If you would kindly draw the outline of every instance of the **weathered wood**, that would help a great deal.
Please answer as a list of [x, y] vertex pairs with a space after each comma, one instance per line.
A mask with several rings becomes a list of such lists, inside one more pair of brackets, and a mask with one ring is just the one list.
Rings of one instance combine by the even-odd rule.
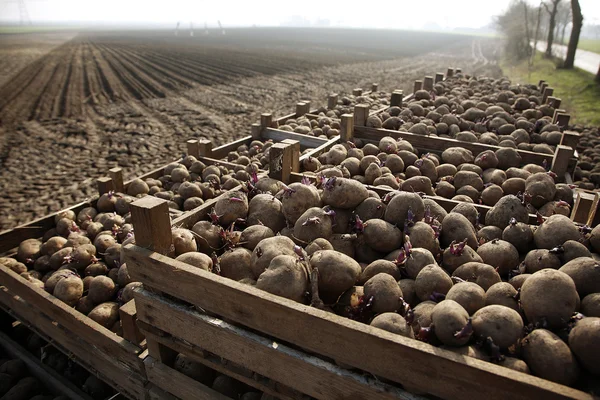
[[462, 73], [462, 69], [460, 68], [455, 68], [456, 75], [457, 74], [458, 74]]
[[539, 86], [540, 88], [540, 92], [543, 93], [546, 87], [550, 86], [549, 85], [546, 81], [543, 81]]
[[562, 135], [561, 141], [560, 144], [563, 145], [571, 147], [574, 149], [577, 147], [580, 138], [580, 134], [578, 132], [574, 131], [564, 131]]
[[93, 399], [53, 369], [44, 364], [31, 353], [23, 348], [4, 333], [0, 331], [0, 348], [3, 352], [4, 357], [9, 357], [23, 361], [27, 367], [29, 374], [35, 377], [52, 393], [57, 396], [61, 395], [73, 400], [91, 400]]
[[[221, 146], [212, 149], [211, 153], [207, 155], [200, 154], [200, 156], [217, 159], [226, 158], [230, 151], [237, 151], [238, 147], [244, 145], [250, 145], [251, 141], [255, 139], [252, 135], [247, 135], [233, 142], [225, 144]], [[259, 140], [261, 139], [259, 135]]]
[[544, 88], [542, 95], [542, 104], [546, 104], [548, 99], [548, 97], [552, 95], [554, 91], [554, 88], [548, 86]]
[[429, 91], [433, 90], [433, 82], [434, 84], [433, 77], [431, 76], [425, 76], [423, 82], [423, 89]]
[[123, 337], [127, 340], [132, 343], [140, 343], [144, 340], [144, 336], [141, 333], [137, 326], [137, 315], [136, 306], [134, 300], [131, 300], [119, 308], [119, 312], [121, 324], [123, 332]]
[[293, 389], [319, 399], [359, 398], [366, 399], [400, 399], [413, 400], [418, 398], [400, 389], [343, 369], [333, 364], [257, 334], [214, 317], [194, 311], [153, 294], [145, 290], [140, 290], [135, 293], [136, 300], [140, 305], [140, 319], [167, 334], [156, 336], [174, 337], [232, 362]]
[[450, 67], [447, 69], [446, 76], [448, 78], [449, 78], [453, 77], [454, 73], [454, 69]]
[[111, 179], [112, 179], [114, 187], [114, 191], [122, 193], [124, 192], [124, 187], [123, 172], [122, 168], [118, 167], [114, 167], [109, 170], [109, 174]]
[[595, 191], [590, 211], [588, 215], [588, 218], [586, 222], [586, 225], [590, 227], [596, 226], [596, 221], [599, 213], [598, 212], [598, 208], [600, 205], [600, 193], [596, 192]]
[[372, 83], [371, 88], [371, 93], [375, 93], [378, 92], [379, 85], [377, 84], [379, 83]]
[[369, 115], [369, 106], [365, 104], [359, 104], [354, 106], [354, 126], [365, 126], [366, 124], [367, 119]]
[[271, 139], [276, 142], [280, 142], [286, 139], [291, 139], [299, 142], [302, 149], [311, 148], [315, 148], [325, 143], [328, 140], [317, 137], [301, 134], [293, 132], [285, 131], [280, 130], [271, 128], [267, 128], [263, 130], [262, 135], [263, 139]]
[[229, 398], [201, 383], [171, 368], [150, 356], [144, 361], [149, 381], [166, 392], [173, 395], [182, 400], [225, 400]]
[[553, 97], [552, 95], [552, 99], [549, 101], [549, 105], [554, 108], [557, 109], [559, 109], [561, 105], [562, 101], [562, 99], [557, 97]]
[[575, 199], [575, 203], [571, 213], [571, 220], [577, 223], [586, 224], [592, 212], [594, 204], [597, 198], [596, 193], [587, 191], [580, 189], [576, 189]]
[[301, 162], [305, 159], [311, 157], [316, 157], [323, 153], [327, 151], [336, 144], [338, 144], [340, 140], [340, 135], [336, 135], [320, 146], [311, 151], [308, 152], [303, 154], [300, 158], [300, 162]]
[[559, 113], [556, 117], [556, 124], [562, 128], [566, 128], [568, 125], [570, 121], [570, 114], [563, 113]]
[[199, 143], [198, 139], [191, 139], [186, 141], [187, 153], [190, 156], [196, 157], [196, 158], [200, 157], [200, 150]]
[[414, 93], [422, 89], [423, 87], [423, 81], [421, 80], [415, 80], [414, 82], [413, 93]]
[[316, 353], [392, 381], [447, 399], [463, 399], [467, 397], [494, 399], [529, 399], [533, 398], [556, 399], [572, 398], [593, 399], [588, 394], [560, 385], [479, 360], [465, 357], [418, 341], [394, 334], [298, 303], [216, 275], [133, 245], [128, 245], [124, 249], [128, 267], [132, 278], [157, 289], [235, 322]]
[[402, 106], [403, 98], [403, 91], [401, 90], [396, 90], [391, 94], [390, 107], [395, 106], [401, 107]]
[[300, 142], [296, 140], [290, 139], [285, 139], [281, 142], [287, 144], [289, 144], [292, 148], [292, 164], [291, 168], [292, 172], [300, 172], [300, 164], [299, 160], [300, 154]]
[[434, 82], [437, 83], [438, 83], [444, 80], [444, 74], [440, 72], [439, 72], [435, 74], [435, 77]]
[[199, 151], [199, 155], [205, 157], [213, 157], [213, 154], [212, 143], [210, 140], [206, 139], [201, 139], [198, 141]]
[[555, 123], [557, 122], [557, 118], [558, 114], [562, 113], [566, 113], [566, 110], [557, 108], [554, 111], [552, 121], [552, 123], [556, 124]]
[[111, 191], [115, 191], [115, 188], [113, 180], [109, 177], [101, 177], [96, 180], [99, 197]]
[[289, 179], [292, 165], [292, 148], [290, 145], [282, 143], [276, 143], [269, 149], [269, 177], [279, 180], [285, 183], [289, 183]]
[[330, 110], [334, 109], [337, 105], [338, 99], [338, 95], [336, 94], [330, 94], [328, 97], [328, 98], [327, 108]]
[[363, 89], [361, 88], [356, 88], [352, 90], [352, 95], [357, 96], [361, 96], [363, 92]]
[[156, 386], [152, 384], [147, 385], [147, 400], [181, 400], [176, 397], [164, 391]]
[[563, 177], [567, 171], [570, 160], [574, 153], [574, 149], [570, 147], [562, 145], [558, 145], [555, 152], [551, 166], [551, 171], [555, 173], [559, 177]]
[[[185, 213], [181, 216], [177, 218], [172, 221], [172, 227], [180, 227], [190, 229], [194, 226], [193, 225], [201, 219], [205, 218], [214, 206], [214, 205], [223, 195], [210, 199], [208, 199], [201, 205], [196, 208], [189, 211]], [[235, 187], [230, 190], [232, 191], [236, 191], [241, 189], [241, 185]]]
[[167, 201], [153, 196], [146, 196], [130, 204], [131, 217], [134, 230], [136, 243], [140, 246], [152, 249], [162, 254], [170, 253], [172, 244], [171, 223]]
[[304, 115], [309, 112], [310, 107], [310, 103], [307, 104], [306, 102], [300, 102], [296, 103], [296, 111], [295, 113], [296, 117], [300, 117]]
[[[272, 127], [272, 123], [273, 117], [271, 113], [263, 113], [262, 115], [261, 113], [260, 124], [263, 129]], [[293, 115], [295, 116], [295, 112]]]
[[262, 132], [261, 125], [258, 123], [253, 123], [251, 126], [251, 133], [252, 139], [256, 140], [260, 140], [261, 136], [261, 130]]
[[353, 114], [343, 114], [341, 117], [340, 139], [342, 143], [347, 142], [353, 142], [354, 122], [354, 118]]

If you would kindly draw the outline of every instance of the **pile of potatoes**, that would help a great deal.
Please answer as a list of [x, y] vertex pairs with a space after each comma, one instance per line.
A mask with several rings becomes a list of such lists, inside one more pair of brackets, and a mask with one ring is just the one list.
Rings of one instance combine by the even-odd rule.
[[573, 204], [573, 192], [569, 185], [558, 182], [558, 177], [548, 173], [543, 166], [532, 164], [523, 165], [521, 156], [515, 149], [503, 148], [496, 151], [486, 150], [474, 156], [471, 151], [460, 147], [452, 147], [445, 150], [440, 154], [429, 153], [419, 156], [419, 152], [407, 141], [384, 136], [377, 144], [367, 143], [363, 145], [362, 140], [356, 139], [354, 144], [337, 144], [317, 158], [311, 157], [303, 160], [303, 167], [307, 174], [328, 177], [334, 176], [354, 179], [362, 183], [389, 189], [423, 193], [475, 204], [494, 205], [504, 196], [527, 193], [531, 198], [526, 198], [531, 214], [537, 211], [544, 216], [558, 214], [569, 215]]
[[281, 130], [318, 137], [326, 139], [330, 139], [337, 135], [339, 135], [341, 126], [339, 120], [335, 119], [335, 117], [330, 117], [321, 112], [317, 119], [309, 119], [305, 116], [294, 119], [289, 119], [282, 125], [278, 126], [278, 129]]
[[594, 229], [580, 228], [561, 214], [552, 215], [539, 226], [527, 225], [527, 207], [514, 195], [505, 196], [479, 221], [473, 204], [461, 203], [448, 213], [431, 199], [424, 199], [415, 192], [394, 191], [383, 198], [355, 180], [335, 176], [321, 181], [318, 187], [307, 181], [286, 185], [265, 176], [248, 192], [230, 192], [218, 200], [209, 220], [198, 221], [191, 230], [177, 229], [173, 231], [174, 256], [177, 260], [295, 301], [324, 309], [406, 337], [423, 340], [446, 349], [564, 384], [585, 389], [600, 376], [597, 362], [600, 352], [600, 226]]
[[364, 105], [368, 105], [370, 110], [373, 111], [381, 109], [388, 105], [391, 94], [383, 91], [378, 91], [376, 92], [370, 92], [357, 96], [350, 94], [344, 94], [338, 95], [338, 101], [336, 106], [330, 110], [325, 107], [320, 107], [318, 110], [319, 113], [331, 118], [339, 118], [344, 114], [353, 114], [355, 106], [360, 104]]
[[119, 306], [133, 299], [133, 289], [141, 284], [131, 280], [121, 254], [121, 245], [133, 237], [133, 228], [130, 223], [129, 204], [131, 200], [110, 192], [100, 197], [95, 207], [86, 207], [76, 214], [71, 210], [60, 212], [55, 217], [55, 227], [49, 230], [42, 239], [28, 239], [20, 243], [15, 257], [0, 257], [0, 263], [26, 279], [33, 285], [45, 290], [60, 300], [117, 334], [121, 334], [121, 327], [119, 317]]
[[64, 400], [68, 397], [52, 395], [37, 378], [31, 376], [26, 364], [21, 359], [12, 359], [0, 352], [0, 399], [5, 400]]
[[484, 77], [468, 77], [461, 75], [435, 84], [433, 91], [420, 90], [416, 92], [413, 99], [401, 107], [393, 106], [380, 114], [369, 116], [366, 126], [405, 131], [422, 135], [434, 135], [469, 142], [475, 142], [550, 154], [554, 154], [554, 146], [560, 144], [562, 132], [559, 126], [552, 123], [554, 108], [547, 104], [542, 104], [542, 95], [536, 85], [512, 85], [506, 78], [496, 79]]
[[600, 187], [600, 133], [598, 128], [588, 128], [584, 129], [579, 129], [580, 137], [577, 149], [580, 157], [573, 176], [574, 184], [584, 189], [593, 190]]

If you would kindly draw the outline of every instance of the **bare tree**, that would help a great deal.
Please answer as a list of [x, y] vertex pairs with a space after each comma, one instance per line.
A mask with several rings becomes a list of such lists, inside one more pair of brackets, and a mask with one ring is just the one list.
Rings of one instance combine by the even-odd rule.
[[[529, 18], [528, 7], [524, 0], [521, 0], [522, 5], [524, 10], [524, 16], [525, 28], [527, 44], [529, 45], [531, 42], [531, 36], [529, 28]], [[529, 56], [531, 57], [528, 57], [528, 66], [530, 69], [533, 63], [533, 56]], [[532, 55], [535, 54], [535, 47], [532, 51]]]
[[551, 0], [551, 10], [546, 3], [542, 3], [546, 10], [549, 14], [550, 18], [548, 30], [547, 43], [547, 47], [545, 53], [546, 58], [552, 58], [552, 47], [554, 39], [554, 33], [556, 22], [556, 16], [559, 4], [561, 0]]
[[530, 21], [533, 13], [531, 9], [526, 9], [525, 16], [527, 22], [523, 25], [523, 9], [529, 7], [524, 0], [513, 0], [506, 11], [501, 15], [495, 16], [495, 25], [503, 32], [506, 37], [505, 46], [505, 53], [510, 57], [516, 60], [522, 60], [530, 57], [532, 52], [531, 45], [531, 37], [528, 26], [532, 26], [534, 21]]
[[579, 38], [581, 31], [583, 23], [583, 17], [580, 5], [578, 0], [571, 0], [572, 20], [573, 25], [568, 46], [567, 53], [563, 67], [567, 69], [572, 69], [574, 66], [575, 54], [578, 46]]
[[572, 19], [571, 14], [571, 6], [570, 2], [563, 2], [558, 6], [557, 17], [557, 27], [556, 38], [559, 38], [559, 32], [560, 30], [560, 44], [566, 44], [565, 39], [565, 35], [567, 26], [568, 26]]
[[530, 58], [531, 60], [531, 64], [533, 64], [533, 62], [535, 55], [537, 51], [537, 47], [540, 29], [540, 27], [542, 16], [542, 6], [543, 0], [542, 0], [539, 5], [537, 9], [537, 15], [536, 28], [534, 38], [534, 44], [532, 53]]

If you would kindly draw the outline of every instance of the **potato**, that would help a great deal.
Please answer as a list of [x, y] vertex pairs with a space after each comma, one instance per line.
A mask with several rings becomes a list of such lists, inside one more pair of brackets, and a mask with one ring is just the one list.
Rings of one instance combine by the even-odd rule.
[[105, 302], [95, 307], [87, 316], [91, 319], [108, 329], [110, 329], [117, 321], [119, 317], [119, 305], [114, 302]]
[[122, 291], [121, 296], [121, 300], [124, 305], [134, 298], [133, 294], [136, 288], [141, 287], [144, 285], [140, 282], [132, 282], [125, 285], [125, 286]]
[[488, 305], [475, 312], [472, 319], [473, 330], [476, 335], [485, 338], [490, 337], [496, 345], [503, 349], [507, 349], [516, 343], [521, 337], [524, 325], [521, 317], [518, 312], [510, 308], [500, 305]]
[[511, 244], [503, 240], [494, 239], [490, 242], [485, 243], [477, 249], [477, 253], [482, 259], [484, 263], [491, 265], [497, 269], [500, 276], [507, 276], [510, 271], [516, 269], [519, 264], [519, 254], [516, 248]]
[[442, 162], [451, 164], [455, 166], [459, 166], [465, 163], [471, 163], [475, 160], [471, 151], [460, 147], [450, 147], [443, 151], [442, 156]]
[[1, 257], [0, 259], [0, 263], [14, 272], [18, 274], [22, 273], [27, 272], [27, 267], [26, 265], [15, 260], [11, 258], [5, 257]]
[[425, 208], [423, 200], [417, 193], [403, 192], [393, 192], [393, 196], [387, 206], [384, 215], [384, 220], [396, 226], [403, 226], [408, 216], [409, 209], [414, 216], [414, 221], [416, 222], [424, 218]]
[[100, 275], [104, 275], [108, 272], [108, 268], [105, 263], [101, 262], [97, 262], [89, 265], [85, 268], [84, 272], [84, 276], [90, 276], [94, 277]]
[[125, 263], [124, 263], [118, 268], [117, 272], [117, 276], [116, 283], [120, 286], [118, 287], [123, 287], [130, 283], [132, 280], [128, 272], [127, 264]]
[[75, 306], [83, 294], [84, 289], [83, 282], [76, 274], [72, 274], [58, 281], [53, 291], [53, 295], [65, 303], [71, 306]]
[[385, 260], [375, 260], [368, 265], [362, 272], [359, 279], [358, 283], [362, 285], [374, 276], [380, 273], [386, 273], [392, 276], [396, 281], [400, 280], [401, 276], [400, 271], [395, 263]]
[[459, 282], [451, 287], [446, 295], [446, 299], [455, 301], [459, 304], [471, 315], [481, 308], [485, 306], [486, 292], [477, 284], [470, 282]]
[[403, 294], [403, 300], [407, 303], [412, 307], [416, 306], [419, 301], [416, 295], [415, 286], [415, 281], [411, 279], [402, 279], [397, 282]]
[[267, 269], [272, 259], [279, 255], [295, 255], [294, 248], [295, 245], [293, 241], [287, 237], [283, 236], [274, 236], [274, 237], [261, 240], [254, 249], [252, 254], [251, 267], [255, 278], [257, 279], [263, 271]]
[[487, 291], [492, 285], [498, 282], [501, 282], [501, 278], [495, 268], [487, 264], [476, 262], [470, 262], [462, 265], [455, 270], [452, 275], [453, 276], [460, 278], [466, 281], [473, 282], [477, 284]]
[[40, 383], [36, 378], [27, 376], [23, 378], [5, 394], [2, 396], [2, 400], [27, 400], [38, 394], [42, 387]]
[[593, 229], [590, 235], [590, 244], [592, 248], [596, 253], [600, 253], [600, 224], [593, 228]]
[[246, 248], [238, 248], [240, 247], [227, 251], [220, 257], [219, 262], [222, 277], [223, 276], [238, 281], [248, 278], [249, 279], [254, 279], [254, 275], [252, 271], [251, 263], [252, 257], [252, 252]]
[[117, 200], [117, 196], [111, 193], [105, 193], [99, 197], [96, 207], [99, 212], [103, 213], [110, 212], [114, 212], [115, 210], [115, 204]]
[[425, 301], [420, 303], [413, 308], [413, 312], [414, 316], [411, 326], [415, 335], [418, 334], [420, 329], [430, 327], [432, 322], [432, 314], [433, 310], [438, 304], [432, 301]]
[[600, 293], [600, 264], [592, 258], [588, 257], [580, 257], [568, 262], [562, 266], [559, 270], [571, 277], [575, 284], [580, 298], [583, 298], [589, 294], [596, 293]]
[[59, 281], [67, 277], [74, 276], [78, 276], [75, 272], [66, 269], [64, 270], [60, 270], [55, 272], [46, 280], [45, 285], [45, 290], [52, 294], [54, 291]]
[[210, 254], [214, 251], [218, 250], [222, 245], [220, 233], [221, 229], [219, 226], [212, 224], [208, 221], [199, 221], [192, 227], [192, 231], [196, 234], [195, 239], [198, 246], [198, 250], [203, 253]]
[[38, 274], [36, 270], [31, 272], [25, 272], [20, 275], [29, 282], [36, 287], [37, 287], [42, 290], [44, 290], [45, 286], [44, 282], [34, 276], [33, 277], [33, 273], [37, 273], [39, 277], [39, 272]]
[[461, 250], [459, 250], [460, 243], [459, 245], [452, 245], [447, 248], [443, 253], [442, 258], [442, 265], [445, 270], [450, 274], [454, 272], [457, 268], [466, 263], [471, 262], [477, 262], [482, 263], [483, 261], [479, 254], [469, 246], [465, 244], [464, 248]]
[[536, 329], [524, 338], [522, 345], [522, 350], [523, 358], [535, 376], [565, 385], [573, 385], [577, 380], [580, 374], [580, 369], [578, 364], [568, 345], [561, 340], [557, 335], [545, 329]]
[[502, 236], [502, 240], [507, 242], [514, 246], [519, 253], [526, 253], [530, 249], [533, 242], [533, 231], [530, 226], [521, 222], [517, 222], [509, 224], [503, 231]]
[[582, 237], [578, 229], [568, 217], [556, 214], [550, 217], [538, 227], [534, 234], [534, 241], [537, 248], [544, 249], [551, 249], [561, 245], [569, 240], [578, 240]]
[[272, 217], [271, 213], [267, 213], [269, 209], [275, 209], [279, 208], [285, 218], [290, 224], [295, 224], [298, 219], [308, 209], [321, 206], [321, 200], [317, 188], [313, 185], [307, 185], [295, 182], [289, 185], [289, 190], [284, 192], [280, 205], [274, 204], [268, 204], [268, 202], [273, 200], [265, 198], [257, 202], [252, 198], [249, 219], [253, 212], [260, 212], [263, 217], [262, 222], [271, 228], [274, 232], [278, 232], [284, 226], [272, 226], [267, 223]]
[[519, 312], [518, 295], [517, 289], [515, 289], [513, 285], [507, 282], [500, 282], [493, 285], [486, 291], [485, 296], [485, 305], [501, 305], [512, 309]]
[[364, 286], [364, 295], [366, 299], [370, 299], [372, 297], [373, 311], [376, 313], [392, 313], [397, 311], [401, 305], [402, 292], [394, 277], [385, 273], [379, 273], [374, 276], [365, 282]]
[[568, 344], [571, 350], [576, 355], [577, 359], [586, 369], [597, 377], [600, 376], [600, 366], [597, 361], [600, 360], [600, 318], [596, 317], [589, 317], [578, 320], [574, 327], [570, 332], [568, 338]]
[[256, 284], [257, 288], [264, 290], [270, 293], [303, 303], [305, 302], [305, 294], [308, 289], [309, 278], [308, 275], [308, 266], [296, 256], [286, 255], [280, 255], [272, 259], [268, 267], [259, 277]]
[[186, 229], [181, 228], [177, 228], [172, 230], [172, 241], [175, 257], [185, 253], [190, 252], [197, 252], [197, 243], [194, 234], [190, 231]]
[[432, 296], [436, 294], [447, 294], [450, 289], [454, 284], [448, 274], [440, 267], [432, 264], [424, 267], [418, 274], [415, 280], [415, 291], [417, 296], [421, 301], [432, 300]]
[[305, 211], [297, 220], [294, 226], [294, 237], [300, 241], [307, 244], [318, 238], [323, 238], [328, 239], [332, 234], [332, 227], [333, 221], [332, 217], [327, 214], [325, 210], [317, 207], [312, 207]]
[[[432, 253], [428, 250], [420, 248], [413, 248], [410, 253], [410, 257], [407, 258], [405, 264], [400, 266], [400, 268], [410, 279], [415, 279], [419, 273], [425, 266], [433, 264], [437, 265], [435, 258]], [[400, 251], [398, 250], [389, 254], [384, 258], [387, 260], [392, 261], [396, 260]]]
[[214, 210], [219, 218], [219, 223], [223, 226], [228, 226], [239, 219], [247, 219], [249, 208], [248, 199], [245, 193], [238, 191], [233, 192], [228, 192], [218, 199], [214, 206]]
[[559, 269], [561, 265], [561, 262], [557, 255], [553, 254], [549, 250], [545, 249], [535, 249], [528, 252], [524, 260], [525, 269], [527, 273], [532, 274], [543, 269], [548, 268], [555, 269]]
[[588, 317], [600, 317], [600, 293], [594, 293], [586, 296], [582, 299], [580, 312], [584, 315]]
[[405, 319], [399, 315], [395, 313], [391, 312], [387, 312], [381, 314], [377, 316], [371, 321], [370, 325], [374, 327], [382, 329], [386, 331], [404, 336], [410, 338], [414, 338], [414, 334], [412, 328], [407, 323]]
[[116, 292], [116, 286], [112, 279], [106, 276], [98, 276], [94, 277], [90, 284], [87, 297], [96, 304], [100, 304], [111, 300]]
[[431, 321], [435, 328], [435, 335], [443, 344], [451, 346], [463, 346], [469, 341], [470, 336], [461, 337], [456, 335], [456, 333], [461, 331], [467, 324], [469, 316], [466, 310], [459, 304], [452, 300], [443, 300], [434, 307], [431, 316]]
[[220, 375], [215, 378], [212, 385], [212, 389], [222, 394], [227, 397], [234, 399], [239, 399], [244, 393], [247, 389], [246, 385], [226, 375]]
[[212, 271], [213, 266], [213, 262], [211, 258], [207, 255], [203, 253], [195, 252], [189, 252], [180, 255], [176, 257], [176, 260], [180, 261], [206, 271]]
[[521, 289], [520, 301], [527, 319], [532, 323], [538, 323], [542, 326], [546, 325], [551, 328], [560, 328], [566, 325], [574, 311], [576, 311], [579, 300], [575, 284], [571, 278], [563, 272], [551, 269], [544, 269], [535, 273], [524, 282]]
[[178, 354], [175, 359], [174, 365], [174, 369], [191, 378], [205, 385], [211, 386], [214, 380], [215, 376], [215, 371], [204, 365], [191, 359], [191, 358], [183, 354]]
[[506, 357], [502, 360], [497, 362], [498, 365], [520, 372], [527, 374], [532, 374], [527, 364], [522, 360], [517, 358], [511, 357]]
[[318, 282], [319, 292], [323, 301], [331, 300], [334, 301], [344, 292], [353, 286], [357, 281], [361, 273], [361, 267], [355, 260], [346, 255], [334, 250], [325, 250], [314, 253], [310, 260], [310, 264], [313, 269], [317, 268], [319, 272], [319, 278]]
[[333, 246], [331, 244], [328, 240], [322, 238], [318, 238], [313, 241], [308, 245], [307, 245], [305, 249], [307, 253], [309, 256], [320, 250], [333, 250]]
[[458, 213], [450, 212], [444, 219], [442, 223], [442, 231], [440, 237], [440, 242], [442, 246], [447, 247], [454, 241], [458, 242], [466, 239], [468, 245], [475, 250], [478, 246], [475, 229], [466, 217]]
[[19, 245], [16, 258], [22, 263], [29, 263], [34, 261], [40, 256], [42, 243], [37, 239], [29, 239], [22, 241]]
[[240, 242], [242, 246], [252, 251], [261, 240], [274, 236], [274, 232], [268, 227], [263, 225], [254, 225], [248, 227], [244, 229], [240, 237]]
[[388, 253], [401, 247], [403, 240], [403, 233], [395, 226], [388, 222], [381, 219], [372, 219], [365, 222], [363, 236], [366, 244], [373, 250], [384, 253]]
[[93, 244], [96, 248], [96, 253], [101, 254], [105, 253], [108, 248], [113, 245], [117, 244], [117, 240], [111, 235], [107, 233], [108, 234], [99, 233], [95, 238], [93, 242]]
[[591, 258], [592, 254], [588, 248], [583, 244], [578, 241], [568, 240], [562, 246], [562, 253], [563, 254], [559, 253], [561, 261], [564, 263], [567, 263], [577, 258], [582, 257], [586, 257]]
[[78, 301], [75, 307], [75, 309], [85, 315], [89, 314], [93, 309], [96, 305], [95, 303], [90, 300], [88, 296], [82, 296]]
[[332, 246], [334, 251], [335, 250], [349, 256], [349, 257], [354, 258], [355, 256], [355, 244], [357, 241], [357, 234], [333, 234], [328, 240]]
[[505, 229], [509, 224], [512, 217], [518, 222], [528, 223], [529, 219], [529, 214], [525, 206], [522, 205], [520, 200], [516, 196], [508, 195], [502, 198], [493, 206], [491, 210], [487, 212], [485, 219], [485, 224], [495, 226], [501, 229]]
[[531, 203], [535, 208], [539, 208], [550, 201], [554, 199], [556, 192], [556, 187], [553, 178], [543, 171], [529, 176], [526, 180], [526, 184], [525, 191], [532, 196]]
[[72, 247], [76, 248], [80, 246], [81, 245], [90, 244], [92, 243], [90, 239], [82, 232], [72, 232], [68, 237], [64, 247]]
[[354, 209], [364, 200], [369, 197], [367, 190], [361, 183], [354, 180], [343, 178], [330, 178], [325, 184], [322, 196], [323, 203], [337, 208], [348, 209]]
[[423, 248], [429, 250], [433, 254], [437, 254], [439, 251], [439, 242], [436, 238], [435, 233], [432, 227], [428, 224], [424, 222], [419, 221], [409, 228], [407, 233], [405, 230], [404, 234], [408, 234], [411, 243], [414, 248]]

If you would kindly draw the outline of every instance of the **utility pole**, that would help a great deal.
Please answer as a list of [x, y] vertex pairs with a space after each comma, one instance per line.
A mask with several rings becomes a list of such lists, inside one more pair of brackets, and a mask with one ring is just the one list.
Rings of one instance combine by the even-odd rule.
[[194, 35], [193, 26], [193, 22], [190, 21], [190, 37], [193, 37]]
[[30, 19], [26, 5], [25, 0], [19, 0], [18, 2], [20, 17], [20, 25], [32, 25], [31, 19]]
[[175, 35], [176, 36], [178, 36], [178, 32], [180, 24], [180, 22], [178, 21], [176, 26]]
[[225, 32], [224, 28], [223, 28], [221, 23], [219, 19], [218, 23], [219, 27], [221, 30], [222, 35], [225, 35]]

